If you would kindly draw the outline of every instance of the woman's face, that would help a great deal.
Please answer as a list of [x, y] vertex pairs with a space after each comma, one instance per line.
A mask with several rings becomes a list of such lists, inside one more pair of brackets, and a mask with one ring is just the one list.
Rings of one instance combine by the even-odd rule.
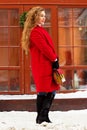
[[42, 25], [44, 25], [46, 18], [46, 16], [45, 11], [41, 11], [40, 15], [39, 13], [39, 18], [37, 24]]

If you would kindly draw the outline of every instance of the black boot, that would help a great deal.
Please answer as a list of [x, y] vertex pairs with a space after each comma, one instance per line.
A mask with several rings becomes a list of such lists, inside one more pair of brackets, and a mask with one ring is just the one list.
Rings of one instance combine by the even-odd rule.
[[37, 95], [36, 106], [37, 112], [36, 123], [38, 123], [38, 118], [42, 108], [44, 99], [45, 97], [45, 95]]
[[50, 92], [48, 93], [47, 94], [44, 98], [44, 99], [41, 111], [40, 112], [38, 118], [38, 123], [40, 124], [45, 121], [49, 123], [51, 123], [50, 119], [49, 118], [49, 114], [48, 116], [50, 108], [55, 95], [52, 93]]

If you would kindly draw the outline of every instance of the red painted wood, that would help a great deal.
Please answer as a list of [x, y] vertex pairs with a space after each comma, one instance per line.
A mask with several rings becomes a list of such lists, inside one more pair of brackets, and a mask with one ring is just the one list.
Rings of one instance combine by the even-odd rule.
[[[13, 111], [11, 110], [20, 111], [36, 111], [36, 99], [24, 100], [23, 98], [22, 100], [20, 99], [18, 100], [0, 100], [0, 111]], [[50, 110], [53, 111], [63, 111], [74, 110], [87, 109], [87, 99], [85, 98], [77, 98], [79, 99], [75, 98], [77, 99], [56, 99], [54, 100]]]
[[77, 5], [87, 4], [87, 0], [50, 0], [50, 2], [46, 0], [37, 0], [39, 1], [35, 0], [36, 1], [32, 0], [14, 0], [16, 1], [8, 0], [0, 0], [0, 3], [3, 4], [17, 4], [15, 5], [20, 4], [33, 4], [31, 5], [40, 4], [51, 4], [49, 5], [57, 4], [61, 4], [65, 5], [68, 4], [66, 5], [73, 4], [79, 4]]

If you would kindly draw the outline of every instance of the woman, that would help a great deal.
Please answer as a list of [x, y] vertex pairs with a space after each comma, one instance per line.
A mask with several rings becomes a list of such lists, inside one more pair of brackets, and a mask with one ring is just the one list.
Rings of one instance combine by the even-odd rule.
[[55, 52], [54, 47], [52, 40], [50, 36], [42, 26], [43, 26], [46, 19], [45, 12], [44, 8], [40, 7], [34, 7], [30, 9], [27, 14], [25, 23], [24, 24], [24, 28], [22, 36], [22, 48], [26, 51], [28, 51], [30, 48], [31, 60], [31, 64], [33, 77], [36, 85], [37, 97], [37, 103], [36, 101], [37, 109], [37, 114], [36, 123], [40, 123], [39, 124], [45, 121], [47, 122], [51, 122], [48, 115], [49, 111], [50, 108], [55, 95], [55, 91], [58, 90], [59, 90], [60, 87], [54, 81], [52, 75], [53, 69], [59, 69], [58, 58]]

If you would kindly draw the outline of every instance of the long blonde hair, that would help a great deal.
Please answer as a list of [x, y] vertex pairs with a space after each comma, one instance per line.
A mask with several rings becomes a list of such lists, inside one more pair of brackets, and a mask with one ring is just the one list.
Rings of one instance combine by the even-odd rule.
[[26, 16], [26, 20], [24, 24], [24, 28], [22, 34], [21, 42], [23, 50], [27, 51], [30, 49], [28, 49], [30, 44], [29, 39], [31, 30], [36, 26], [36, 22], [37, 22], [39, 18], [39, 13], [40, 15], [41, 11], [45, 11], [43, 10], [45, 9], [39, 6], [35, 7], [32, 8], [28, 11]]

